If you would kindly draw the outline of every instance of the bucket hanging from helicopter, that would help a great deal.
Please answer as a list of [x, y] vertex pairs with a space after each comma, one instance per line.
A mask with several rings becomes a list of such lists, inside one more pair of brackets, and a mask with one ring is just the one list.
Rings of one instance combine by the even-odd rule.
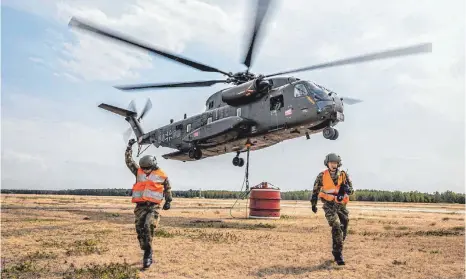
[[281, 194], [280, 189], [267, 182], [263, 182], [255, 186], [251, 187], [249, 202], [249, 218], [262, 219], [280, 219], [280, 208]]

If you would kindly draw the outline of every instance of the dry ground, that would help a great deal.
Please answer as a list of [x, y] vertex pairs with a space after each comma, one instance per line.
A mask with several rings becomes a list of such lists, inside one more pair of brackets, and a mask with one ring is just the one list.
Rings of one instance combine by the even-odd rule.
[[[332, 263], [330, 231], [319, 202], [318, 215], [312, 213], [309, 202], [282, 201], [282, 218], [278, 220], [245, 219], [245, 200], [232, 210], [233, 218], [229, 215], [233, 200], [175, 199], [171, 210], [162, 212], [161, 223], [154, 244], [155, 263], [148, 271], [140, 271], [142, 253], [138, 247], [133, 220], [133, 206], [127, 197], [48, 196], [39, 195], [2, 195], [1, 229], [2, 259], [2, 278], [83, 278], [432, 278], [464, 278], [465, 266], [464, 205], [369, 203], [352, 202], [349, 206], [350, 214], [350, 230], [345, 245], [344, 255], [348, 265], [341, 267]], [[446, 210], [442, 213], [394, 211], [399, 208]]]

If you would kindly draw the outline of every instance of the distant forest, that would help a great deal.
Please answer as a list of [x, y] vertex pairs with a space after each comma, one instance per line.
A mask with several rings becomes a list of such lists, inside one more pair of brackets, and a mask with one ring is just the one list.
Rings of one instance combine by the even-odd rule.
[[[455, 193], [451, 191], [447, 191], [442, 193], [437, 192], [431, 193], [423, 193], [416, 191], [405, 192], [397, 191], [365, 190], [358, 190], [349, 198], [353, 201], [397, 202], [432, 203], [454, 203], [465, 204], [465, 194]], [[20, 194], [36, 194], [59, 195], [81, 195], [104, 196], [128, 196], [131, 189], [85, 189], [63, 190], [17, 190], [1, 189], [1, 193]], [[235, 199], [243, 196], [241, 192], [237, 191], [215, 190], [204, 190], [200, 192], [199, 190], [187, 190], [183, 191], [173, 191], [173, 198], [191, 198], [200, 197], [210, 199]], [[286, 191], [280, 193], [283, 200], [309, 200], [311, 193], [308, 189], [307, 191]]]

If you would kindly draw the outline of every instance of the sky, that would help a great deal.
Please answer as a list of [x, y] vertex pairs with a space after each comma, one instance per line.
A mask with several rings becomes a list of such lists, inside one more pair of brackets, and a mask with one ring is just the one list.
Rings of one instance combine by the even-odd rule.
[[[148, 97], [154, 105], [141, 124], [146, 131], [168, 124], [171, 118], [178, 120], [203, 111], [207, 97], [226, 85], [192, 89], [170, 89], [135, 92], [122, 92], [112, 87], [121, 84], [221, 79], [222, 74], [201, 72], [140, 50], [113, 43], [69, 28], [67, 24], [73, 15], [130, 35], [156, 46], [226, 71], [238, 72], [246, 68], [242, 65], [253, 6], [252, 1], [206, 0], [125, 0], [75, 0], [51, 1], [3, 0], [1, 6], [2, 45], [1, 56], [2, 73], [1, 80], [1, 188], [19, 189], [131, 188], [134, 178], [124, 163], [125, 142], [122, 135], [129, 125], [123, 118], [98, 108], [100, 102], [126, 108], [133, 99], [140, 111]], [[285, 191], [311, 189], [317, 174], [324, 169], [323, 161], [326, 154], [334, 152], [340, 155], [356, 189], [396, 190], [429, 192], [449, 190], [464, 193], [465, 177], [465, 2], [460, 0], [426, 1], [421, 5], [415, 0], [376, 1], [368, 0], [337, 1], [288, 0], [274, 2], [265, 21], [252, 64], [251, 72], [266, 74], [387, 49], [427, 42], [433, 43], [432, 53], [298, 73], [293, 76], [319, 83], [341, 95], [361, 99], [365, 102], [345, 107], [345, 121], [337, 125], [340, 137], [335, 141], [325, 140], [321, 134], [290, 140], [250, 154], [250, 186], [266, 181]], [[164, 159], [160, 156], [173, 150], [151, 146], [144, 154], [153, 154], [170, 179], [174, 190], [205, 189], [240, 190], [246, 169], [232, 166], [233, 153], [187, 163]]]

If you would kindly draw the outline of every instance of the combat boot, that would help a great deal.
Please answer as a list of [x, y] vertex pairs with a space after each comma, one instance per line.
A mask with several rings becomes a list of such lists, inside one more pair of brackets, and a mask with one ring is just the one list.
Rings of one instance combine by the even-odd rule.
[[149, 268], [152, 263], [152, 250], [151, 248], [144, 250], [143, 267], [145, 268]]
[[332, 252], [333, 255], [335, 260], [338, 265], [345, 265], [345, 263], [343, 259], [343, 257], [341, 253], [342, 252]]

